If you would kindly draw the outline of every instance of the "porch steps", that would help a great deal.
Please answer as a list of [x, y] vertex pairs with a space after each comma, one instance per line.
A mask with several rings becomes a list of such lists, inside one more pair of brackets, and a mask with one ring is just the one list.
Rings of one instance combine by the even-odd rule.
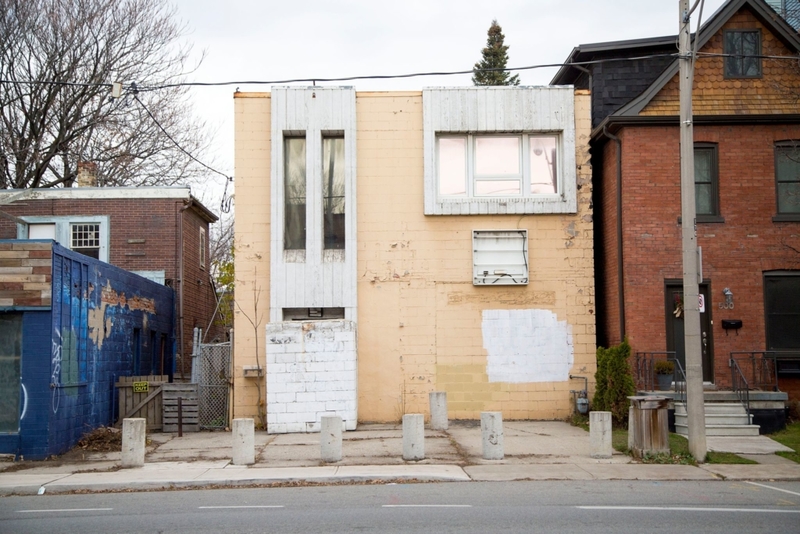
[[[749, 418], [743, 405], [737, 402], [707, 402], [704, 404], [705, 410], [705, 427], [707, 436], [759, 436], [759, 425], [752, 424], [752, 413]], [[688, 435], [688, 422], [685, 402], [675, 402], [675, 425], [676, 433], [684, 436]]]

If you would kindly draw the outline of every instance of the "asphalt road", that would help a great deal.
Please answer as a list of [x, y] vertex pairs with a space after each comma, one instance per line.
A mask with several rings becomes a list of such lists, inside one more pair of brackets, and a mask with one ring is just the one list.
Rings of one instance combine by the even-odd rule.
[[0, 533], [55, 532], [162, 532], [223, 533], [246, 532], [432, 532], [439, 533], [532, 532], [590, 532], [639, 533], [643, 532], [800, 533], [800, 482], [660, 482], [600, 481], [575, 482], [555, 481], [551, 482], [443, 483], [237, 489], [12, 497], [0, 498]]

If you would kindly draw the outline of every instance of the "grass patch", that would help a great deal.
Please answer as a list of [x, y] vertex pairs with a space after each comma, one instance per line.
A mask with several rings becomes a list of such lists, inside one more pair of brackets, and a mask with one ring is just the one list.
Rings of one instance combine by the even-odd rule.
[[744, 458], [733, 453], [723, 452], [718, 452], [708, 451], [706, 459], [706, 463], [713, 464], [756, 464], [759, 462], [746, 458]]
[[786, 446], [793, 449], [794, 452], [777, 452], [776, 454], [789, 459], [800, 464], [800, 422], [788, 423], [785, 429], [776, 433], [770, 435], [769, 437]]
[[[652, 455], [647, 455], [641, 460], [643, 463], [656, 464], [691, 465], [697, 465], [693, 455], [689, 452], [688, 441], [685, 437], [671, 432], [669, 438], [670, 454], [664, 453]], [[732, 453], [708, 452], [706, 459], [706, 463], [721, 464], [756, 464], [757, 462], [744, 458]], [[628, 448], [628, 432], [624, 429], [614, 429], [612, 433], [612, 445], [614, 449], [626, 454], [633, 454]]]

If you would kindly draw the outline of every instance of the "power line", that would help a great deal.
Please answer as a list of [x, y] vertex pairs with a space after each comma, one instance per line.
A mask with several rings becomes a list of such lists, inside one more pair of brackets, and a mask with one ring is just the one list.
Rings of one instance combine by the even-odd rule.
[[156, 118], [152, 112], [148, 108], [138, 97], [138, 89], [135, 83], [131, 85], [131, 93], [134, 99], [140, 105], [155, 124], [174, 145], [177, 148], [191, 159], [206, 169], [212, 172], [220, 175], [225, 178], [225, 188], [220, 208], [222, 212], [227, 213], [230, 211], [231, 199], [227, 195], [228, 183], [234, 181], [231, 177], [213, 168], [201, 161], [181, 146]]

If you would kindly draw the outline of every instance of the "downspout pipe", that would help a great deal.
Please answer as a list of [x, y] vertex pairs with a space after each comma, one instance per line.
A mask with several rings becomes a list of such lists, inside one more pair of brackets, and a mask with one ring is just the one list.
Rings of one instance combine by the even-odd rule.
[[616, 228], [617, 260], [618, 296], [619, 320], [620, 335], [619, 341], [623, 342], [626, 336], [625, 313], [624, 259], [623, 254], [622, 199], [622, 146], [621, 139], [617, 136], [611, 133], [605, 125], [603, 128], [603, 134], [616, 143]]
[[185, 355], [186, 357], [184, 342], [184, 280], [185, 276], [184, 269], [184, 227], [183, 222], [184, 216], [184, 212], [193, 205], [193, 200], [190, 199], [178, 212], [178, 231], [179, 235], [178, 240], [179, 244], [178, 259], [179, 292], [178, 293], [179, 303], [178, 307], [179, 311], [178, 326], [180, 340], [179, 342], [181, 357], [181, 381], [185, 382]]

